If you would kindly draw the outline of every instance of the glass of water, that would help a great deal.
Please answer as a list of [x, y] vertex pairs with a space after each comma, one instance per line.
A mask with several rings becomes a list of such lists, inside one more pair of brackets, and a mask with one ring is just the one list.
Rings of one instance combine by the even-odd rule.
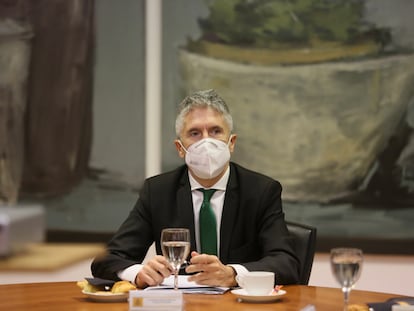
[[330, 261], [331, 265], [332, 273], [337, 281], [340, 285], [342, 289], [344, 296], [344, 311], [348, 311], [348, 305], [350, 292], [353, 287], [359, 278], [361, 273], [362, 266], [363, 260], [363, 254], [362, 250], [355, 248], [335, 248], [330, 251]]
[[167, 228], [162, 230], [161, 237], [161, 245], [163, 256], [168, 260], [171, 265], [173, 269], [174, 277], [174, 289], [178, 290], [178, 274], [180, 267], [186, 260], [189, 254], [190, 248], [190, 233], [188, 229], [182, 228]]

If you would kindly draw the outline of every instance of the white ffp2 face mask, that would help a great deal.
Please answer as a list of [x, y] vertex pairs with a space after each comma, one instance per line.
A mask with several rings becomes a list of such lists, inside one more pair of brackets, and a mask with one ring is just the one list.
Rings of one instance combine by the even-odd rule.
[[[180, 144], [186, 152], [185, 159], [186, 164], [190, 167], [193, 173], [198, 177], [204, 179], [208, 179], [216, 177], [221, 173], [228, 162], [230, 158], [230, 151], [228, 146], [225, 142], [215, 139], [209, 138], [205, 138], [193, 144], [186, 150], [180, 141]], [[231, 136], [230, 135], [229, 141], [230, 143]]]

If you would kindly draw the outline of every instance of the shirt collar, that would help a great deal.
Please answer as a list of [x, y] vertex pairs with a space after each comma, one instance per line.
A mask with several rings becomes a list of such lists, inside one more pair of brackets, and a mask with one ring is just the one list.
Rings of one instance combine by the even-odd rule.
[[[226, 190], [227, 183], [229, 178], [230, 170], [230, 165], [229, 165], [226, 170], [222, 177], [218, 180], [216, 184], [214, 184], [211, 188], [224, 191]], [[204, 187], [197, 182], [188, 170], [189, 179], [192, 192], [193, 191]]]

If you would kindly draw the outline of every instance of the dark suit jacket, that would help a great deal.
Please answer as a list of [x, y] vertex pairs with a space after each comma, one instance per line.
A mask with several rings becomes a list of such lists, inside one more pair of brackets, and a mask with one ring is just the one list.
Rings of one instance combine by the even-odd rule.
[[[282, 188], [279, 182], [265, 176], [246, 169], [234, 163], [230, 163], [230, 175], [225, 196], [222, 218], [220, 237], [220, 260], [225, 264], [241, 264], [251, 271], [262, 270], [275, 272], [277, 284], [290, 284], [297, 283], [299, 279], [299, 262], [293, 249], [293, 241], [289, 236], [285, 222], [281, 202], [281, 194]], [[93, 276], [108, 279], [118, 280], [116, 273], [134, 264], [142, 262], [150, 245], [155, 241], [157, 254], [161, 254], [160, 235], [163, 228], [172, 227], [182, 227], [190, 229], [191, 239], [191, 250], [196, 250], [193, 205], [187, 167], [184, 165], [173, 171], [149, 178], [144, 183], [137, 201], [134, 207], [125, 221], [108, 244], [108, 255], [95, 259], [91, 267]]]

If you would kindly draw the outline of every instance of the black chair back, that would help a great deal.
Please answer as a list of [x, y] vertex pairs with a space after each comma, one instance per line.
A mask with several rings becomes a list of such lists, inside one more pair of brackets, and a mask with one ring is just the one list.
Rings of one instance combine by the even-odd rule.
[[315, 253], [316, 239], [316, 228], [311, 226], [287, 221], [287, 226], [290, 233], [294, 238], [295, 244], [295, 249], [301, 265], [300, 280], [300, 284], [304, 285], [308, 285], [312, 268]]

